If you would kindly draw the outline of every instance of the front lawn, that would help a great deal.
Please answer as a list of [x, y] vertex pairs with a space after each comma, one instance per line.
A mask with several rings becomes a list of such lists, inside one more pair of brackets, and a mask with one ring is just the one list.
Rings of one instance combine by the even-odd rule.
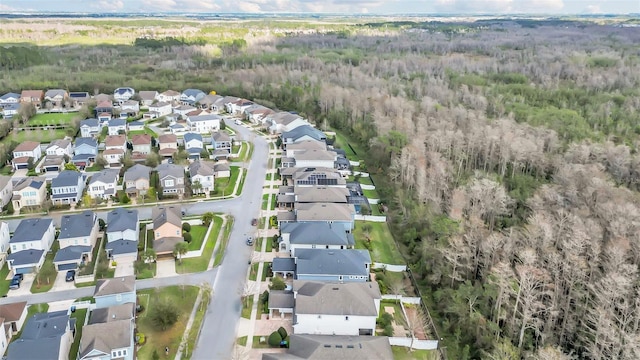
[[259, 263], [255, 262], [257, 263], [252, 263], [249, 275], [249, 280], [254, 281], [256, 281], [258, 271], [259, 267]]
[[[366, 249], [370, 250], [371, 255], [373, 262], [379, 262], [389, 264], [399, 265], [405, 263], [396, 245], [386, 222], [372, 222], [356, 221], [356, 226], [354, 232], [354, 236], [356, 240], [356, 249]], [[371, 228], [368, 232], [369, 241], [362, 226], [367, 226]]]
[[190, 233], [192, 237], [192, 240], [190, 244], [189, 242], [189, 250], [199, 250], [204, 240], [204, 236], [206, 235], [207, 227], [206, 227], [202, 225], [192, 225]]
[[266, 211], [269, 205], [270, 198], [270, 194], [263, 194], [262, 201], [262, 205], [261, 209]]
[[[176, 272], [180, 274], [199, 272], [206, 271], [216, 243], [217, 238], [221, 228], [222, 222], [222, 218], [219, 216], [214, 216], [213, 222], [213, 226], [204, 248], [203, 253], [200, 257], [184, 259], [181, 262], [176, 260]], [[192, 226], [192, 232], [198, 226]]]
[[27, 126], [44, 126], [61, 125], [65, 125], [71, 123], [74, 118], [80, 115], [76, 112], [71, 113], [56, 113], [38, 114], [33, 117], [27, 121]]
[[215, 180], [213, 195], [216, 196], [225, 196], [232, 195], [234, 188], [241, 170], [240, 168], [235, 166], [230, 166], [230, 177], [226, 178], [219, 178]]
[[[190, 313], [193, 308], [199, 289], [194, 286], [172, 286], [160, 288], [143, 290], [138, 291], [138, 296], [146, 296], [148, 300], [145, 304], [145, 311], [140, 314], [137, 323], [137, 331], [145, 335], [146, 343], [139, 348], [137, 358], [142, 359], [151, 359], [154, 349], [163, 358], [165, 358], [165, 346], [169, 348], [169, 354], [166, 358], [174, 358], [181, 341]], [[178, 318], [177, 322], [165, 330], [162, 330], [153, 323], [150, 316], [155, 310], [155, 306], [161, 301], [166, 301], [174, 305], [178, 313]]]
[[217, 266], [221, 263], [224, 256], [229, 239], [230, 233], [233, 226], [234, 218], [230, 217], [227, 217], [227, 221], [225, 225], [224, 231], [217, 253], [216, 253], [213, 266]]
[[250, 319], [253, 302], [254, 295], [250, 293], [242, 302], [242, 308], [241, 315], [243, 318]]
[[50, 252], [47, 252], [44, 263], [41, 268], [38, 272], [34, 281], [31, 288], [31, 293], [37, 293], [48, 292], [53, 286], [58, 273], [53, 262], [55, 255], [59, 249], [59, 245], [58, 241], [54, 241]]
[[9, 287], [11, 280], [7, 280], [8, 274], [9, 274], [8, 263], [7, 265], [6, 261], [4, 265], [0, 271], [0, 296], [3, 296], [7, 294], [9, 290]]
[[73, 313], [71, 314], [71, 318], [76, 318], [76, 330], [74, 340], [69, 352], [69, 359], [76, 359], [78, 352], [80, 341], [82, 334], [82, 330], [85, 323], [85, 318], [87, 314], [87, 309], [78, 309]]

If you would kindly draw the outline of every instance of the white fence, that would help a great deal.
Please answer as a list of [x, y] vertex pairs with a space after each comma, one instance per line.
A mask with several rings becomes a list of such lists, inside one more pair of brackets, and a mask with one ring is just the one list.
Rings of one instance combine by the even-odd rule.
[[365, 172], [353, 171], [353, 175], [355, 176], [360, 175], [362, 177], [369, 177], [369, 173]]
[[358, 161], [352, 161], [350, 160], [349, 162], [351, 166], [359, 166], [360, 164], [360, 162]]
[[361, 221], [380, 222], [386, 222], [386, 216], [382, 216], [362, 215], [355, 215], [355, 220]]
[[429, 350], [438, 350], [438, 340], [422, 340], [414, 339], [406, 337], [388, 337], [390, 345], [395, 346], [399, 346], [408, 347], [412, 349]]
[[[189, 251], [184, 255], [180, 258], [183, 258], [181, 259], [198, 257], [202, 256], [202, 254], [208, 240], [209, 236], [214, 224], [213, 220], [207, 230], [204, 236], [204, 238], [202, 242], [201, 247], [199, 250], [195, 250]], [[191, 224], [192, 225], [199, 225], [203, 222], [199, 219], [193, 219], [192, 220], [188, 220], [184, 221], [187, 222]]]
[[384, 269], [391, 272], [401, 272], [406, 271], [406, 265], [397, 265], [381, 263], [375, 263], [375, 261], [372, 265], [373, 270], [374, 269]]
[[377, 199], [367, 198], [369, 204], [374, 204], [374, 205], [379, 203], [380, 199]]
[[89, 282], [93, 282], [95, 279], [94, 273], [89, 275], [82, 275], [84, 276], [77, 275], [75, 276], [75, 280], [74, 280], [76, 284], [86, 283]]
[[364, 190], [374, 190], [377, 188], [373, 185], [363, 184], [360, 184], [360, 187]]

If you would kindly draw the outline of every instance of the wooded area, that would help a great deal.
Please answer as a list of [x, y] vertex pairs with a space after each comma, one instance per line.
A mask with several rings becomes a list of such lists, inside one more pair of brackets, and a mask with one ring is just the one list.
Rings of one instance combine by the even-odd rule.
[[[637, 151], [640, 133], [640, 30], [620, 23], [601, 25], [591, 22], [522, 20], [469, 23], [395, 23], [377, 24], [315, 23], [294, 28], [273, 23], [230, 24], [213, 45], [193, 42], [208, 25], [189, 24], [189, 31], [170, 34], [190, 44], [152, 49], [132, 42], [150, 31], [148, 26], [132, 31], [130, 45], [64, 45], [39, 49], [47, 63], [3, 72], [0, 87], [3, 91], [62, 87], [73, 91], [108, 92], [119, 86], [133, 86], [137, 91], [193, 88], [249, 98], [266, 105], [299, 112], [322, 128], [333, 127], [361, 144], [369, 153], [362, 155], [368, 171], [376, 175], [377, 190], [389, 208], [392, 230], [421, 287], [450, 359], [572, 359], [639, 359], [640, 355], [640, 159]], [[13, 23], [9, 30], [14, 38], [20, 27]], [[247, 33], [236, 37], [242, 27]]]

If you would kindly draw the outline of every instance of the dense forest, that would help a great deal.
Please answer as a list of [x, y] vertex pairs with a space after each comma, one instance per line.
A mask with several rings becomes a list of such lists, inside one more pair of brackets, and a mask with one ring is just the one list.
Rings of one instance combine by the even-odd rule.
[[[40, 47], [43, 60], [23, 69], [3, 70], [0, 90], [61, 87], [76, 91], [108, 92], [119, 86], [131, 86], [139, 90], [161, 90], [194, 87], [248, 98], [280, 109], [297, 111], [324, 129], [338, 129], [367, 150], [363, 158], [389, 208], [389, 216], [395, 237], [414, 273], [451, 359], [640, 359], [640, 161], [640, 47], [640, 29], [613, 22], [496, 20], [467, 23], [398, 22], [350, 24], [344, 21], [299, 23], [255, 22], [218, 24], [190, 24], [138, 28], [122, 23], [68, 24], [66, 37], [78, 42]], [[102, 25], [126, 34], [121, 44], [92, 44], [87, 38]], [[26, 25], [17, 21], [6, 26], [0, 37], [7, 43], [19, 38]], [[53, 39], [45, 23], [34, 41], [49, 42]]]

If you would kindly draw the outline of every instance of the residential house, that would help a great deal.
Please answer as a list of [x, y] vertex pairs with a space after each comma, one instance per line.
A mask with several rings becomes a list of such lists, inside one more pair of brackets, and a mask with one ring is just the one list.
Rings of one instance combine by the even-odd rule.
[[87, 92], [69, 92], [69, 99], [71, 102], [71, 106], [74, 107], [80, 107], [86, 104], [91, 98], [90, 94]]
[[87, 194], [92, 198], [100, 198], [108, 201], [109, 197], [116, 196], [117, 188], [118, 188], [119, 170], [105, 169], [93, 174], [90, 179], [87, 190]]
[[195, 106], [198, 102], [206, 96], [206, 95], [203, 91], [196, 89], [185, 89], [180, 96], [180, 100], [182, 104], [187, 105]]
[[0, 107], [3, 107], [10, 104], [19, 104], [20, 102], [20, 94], [10, 92], [0, 96]]
[[290, 131], [300, 126], [308, 125], [308, 122], [297, 114], [286, 112], [279, 112], [267, 116], [265, 122], [269, 127], [271, 133], [279, 134]]
[[181, 96], [181, 93], [173, 90], [168, 90], [163, 92], [158, 95], [157, 100], [160, 102], [164, 102], [171, 103], [179, 101]]
[[166, 157], [171, 157], [178, 149], [177, 136], [173, 134], [163, 134], [158, 137], [159, 151], [159, 155]]
[[281, 134], [282, 143], [282, 147], [286, 149], [287, 145], [301, 142], [306, 141], [314, 141], [321, 142], [325, 143], [325, 149], [326, 147], [326, 136], [323, 132], [308, 125], [304, 125], [296, 128], [290, 131], [285, 132]]
[[98, 104], [104, 101], [113, 101], [113, 96], [108, 94], [101, 93], [94, 96], [94, 99], [97, 103]]
[[14, 211], [18, 213], [22, 207], [42, 206], [47, 196], [45, 180], [44, 178], [36, 177], [27, 177], [21, 179], [14, 185], [13, 190], [12, 202], [13, 202]]
[[114, 90], [114, 92], [113, 97], [116, 102], [122, 103], [126, 101], [131, 99], [135, 94], [135, 90], [133, 88], [129, 87], [119, 87]]
[[65, 162], [64, 160], [65, 160], [63, 156], [51, 156], [47, 155], [44, 160], [40, 163], [40, 168], [45, 172], [57, 172], [62, 170]]
[[102, 128], [100, 123], [97, 118], [91, 118], [80, 121], [80, 127], [81, 137], [89, 138], [90, 137], [94, 137], [100, 135]]
[[184, 241], [182, 234], [182, 228], [181, 209], [177, 206], [161, 206], [153, 208], [152, 213], [153, 228], [154, 234], [153, 247], [159, 257], [169, 255], [173, 256], [173, 252], [177, 243]]
[[43, 99], [44, 97], [44, 92], [41, 90], [23, 90], [19, 99], [20, 103], [29, 103], [33, 104], [36, 108], [41, 108]]
[[41, 158], [42, 154], [40, 143], [35, 141], [24, 141], [15, 148], [13, 152], [13, 158], [12, 162], [14, 170], [23, 169], [28, 169], [29, 159], [31, 158], [34, 165], [37, 164], [38, 160]]
[[46, 156], [70, 156], [73, 154], [72, 145], [71, 141], [67, 139], [57, 139], [52, 141], [46, 149]]
[[222, 150], [228, 152], [226, 153], [231, 153], [232, 147], [232, 139], [229, 134], [225, 131], [217, 131], [212, 134], [212, 145], [214, 150]]
[[299, 280], [307, 280], [331, 282], [368, 282], [371, 262], [369, 251], [365, 249], [345, 249], [341, 250], [327, 249], [317, 249], [298, 248], [294, 258], [274, 258], [272, 267], [274, 274], [288, 275], [279, 270], [281, 263], [290, 263], [292, 259], [295, 264], [295, 278]]
[[107, 243], [105, 246], [105, 250], [109, 258], [117, 261], [121, 259], [135, 260], [137, 256], [137, 249], [140, 227], [138, 215], [138, 211], [133, 209], [119, 208], [108, 213], [107, 218]]
[[226, 178], [230, 177], [231, 173], [230, 171], [230, 167], [228, 163], [223, 163], [217, 162], [219, 163], [215, 163], [213, 167], [214, 171], [214, 177], [217, 178]]
[[21, 105], [20, 104], [16, 104], [10, 103], [11, 104], [7, 104], [3, 105], [2, 113], [4, 118], [6, 119], [10, 119], [14, 116], [17, 115]]
[[185, 133], [184, 136], [184, 143], [185, 149], [189, 154], [190, 159], [199, 159], [201, 153], [204, 148], [203, 139], [201, 135], [197, 133]]
[[135, 276], [126, 276], [109, 279], [102, 279], [97, 281], [96, 284], [93, 296], [95, 300], [95, 309], [100, 309], [127, 303], [136, 303], [136, 291]]
[[50, 102], [53, 107], [59, 108], [63, 107], [68, 100], [69, 99], [69, 95], [66, 90], [60, 89], [51, 89], [46, 91], [44, 95], [44, 100]]
[[[199, 160], [197, 160], [190, 164], [189, 169], [191, 186], [193, 194], [208, 194], [214, 190], [214, 173], [213, 166], [206, 162]], [[199, 183], [199, 186], [195, 185]]]
[[19, 338], [10, 343], [8, 349], [7, 360], [21, 360], [50, 359], [65, 360], [69, 358], [69, 352], [73, 342], [76, 323], [76, 318], [71, 318], [67, 310], [45, 313], [37, 313], [27, 319], [26, 323]]
[[394, 355], [391, 347], [388, 338], [384, 336], [348, 336], [326, 335], [304, 335], [290, 334], [289, 348], [283, 353], [264, 353], [261, 360], [318, 360], [335, 359], [364, 360], [385, 360], [394, 359]]
[[84, 188], [85, 182], [83, 175], [79, 171], [65, 170], [58, 174], [58, 176], [51, 181], [51, 197], [54, 205], [71, 204], [80, 201]]
[[10, 339], [21, 330], [26, 320], [28, 312], [27, 311], [27, 301], [23, 301], [0, 305], [0, 319], [3, 319], [0, 331], [5, 331], [4, 336], [0, 336], [2, 343], [0, 347], [0, 354], [4, 355]]
[[52, 218], [31, 218], [22, 220], [14, 232], [10, 242], [11, 253], [7, 258], [9, 269], [16, 273], [30, 273], [40, 268], [44, 262], [45, 252], [49, 250], [55, 238], [55, 230]]
[[320, 202], [333, 203], [348, 203], [351, 193], [349, 189], [345, 187], [315, 186], [304, 187], [300, 186], [279, 186], [277, 198], [277, 203], [279, 208], [292, 209], [296, 203], [316, 203]]
[[102, 113], [97, 113], [97, 118], [100, 123], [102, 127], [107, 126], [108, 126], [109, 121], [112, 119], [112, 114], [108, 112], [100, 112]]
[[83, 327], [77, 356], [77, 360], [117, 359], [122, 360], [134, 360], [135, 356], [135, 303], [131, 302], [105, 308], [96, 309], [91, 312], [88, 324]]
[[133, 135], [131, 141], [133, 149], [133, 153], [147, 154], [151, 154], [151, 150], [152, 140], [150, 134], [136, 134], [138, 135]]
[[340, 225], [344, 227], [345, 231], [350, 232], [354, 229], [355, 216], [356, 212], [353, 204], [337, 203], [296, 203], [295, 210], [296, 218], [298, 222], [322, 222], [331, 223], [335, 225]]
[[127, 128], [126, 124], [126, 120], [122, 119], [111, 119], [108, 123], [108, 135], [112, 136], [122, 134], [126, 134]]
[[281, 234], [279, 241], [279, 251], [283, 252], [288, 251], [294, 257], [297, 249], [328, 249], [337, 250], [352, 249], [355, 245], [354, 237], [351, 233], [347, 233], [342, 227], [324, 223], [285, 223], [280, 230]]
[[250, 106], [244, 110], [244, 118], [251, 122], [255, 124], [264, 124], [268, 116], [275, 113], [274, 111], [268, 108], [257, 104], [253, 104], [255, 105]]
[[105, 149], [108, 150], [113, 149], [122, 150], [123, 152], [127, 150], [127, 137], [124, 135], [108, 135], [105, 139]]
[[[293, 158], [295, 163], [294, 167], [315, 167], [334, 168], [337, 157], [337, 153], [326, 150], [326, 145], [322, 142], [311, 140], [301, 142], [287, 145], [286, 154], [286, 158]], [[289, 167], [284, 165], [284, 157], [282, 161], [284, 167]]]
[[122, 102], [120, 106], [120, 118], [121, 118], [125, 119], [129, 117], [133, 117], [137, 116], [140, 111], [140, 105], [138, 101], [132, 100], [127, 100], [123, 102]]
[[124, 176], [125, 190], [128, 195], [136, 197], [139, 195], [145, 195], [149, 189], [150, 185], [150, 176], [151, 168], [147, 166], [139, 164], [136, 164], [124, 172]]
[[285, 179], [289, 185], [297, 186], [325, 186], [346, 187], [346, 180], [340, 172], [333, 168], [313, 167], [302, 167], [298, 168], [292, 167], [294, 168], [280, 169], [280, 173], [283, 179]]
[[228, 112], [232, 114], [245, 114], [243, 112], [255, 104], [251, 101], [244, 99], [239, 99], [235, 101], [230, 103], [226, 104], [227, 112]]
[[154, 103], [159, 94], [157, 91], [141, 91], [138, 93], [141, 101], [141, 105], [147, 107], [148, 107]]
[[0, 263], [3, 263], [4, 261], [9, 248], [10, 236], [8, 224], [5, 222], [0, 222]]
[[173, 164], [160, 164], [156, 169], [157, 171], [161, 189], [164, 196], [177, 195], [181, 197], [185, 192], [184, 169], [183, 167]]
[[178, 105], [180, 106], [173, 107], [172, 112], [181, 116], [183, 117], [181, 118], [185, 118], [188, 113], [198, 109], [193, 106], [189, 105]]
[[98, 152], [98, 144], [96, 139], [87, 137], [82, 137], [80, 138], [76, 138], [74, 146], [74, 155], [71, 162], [77, 166], [82, 169], [87, 166], [96, 159]]
[[107, 113], [109, 117], [110, 118], [113, 113], [113, 104], [110, 100], [106, 100], [104, 101], [99, 101], [96, 106], [95, 109], [95, 113], [98, 115]]
[[149, 106], [149, 112], [152, 113], [150, 112], [156, 113], [156, 117], [160, 117], [171, 114], [173, 110], [170, 102], [165, 102], [161, 101], [156, 103]]
[[203, 98], [199, 100], [200, 106], [203, 109], [209, 110], [213, 110], [213, 106], [217, 100], [222, 99], [222, 96], [218, 95], [206, 94]]
[[127, 124], [128, 131], [143, 131], [145, 128], [144, 122], [140, 121], [132, 121]]
[[294, 334], [347, 335], [355, 336], [370, 335], [375, 335], [376, 323], [380, 310], [381, 293], [377, 282], [357, 283], [330, 283], [311, 281], [298, 281], [294, 281], [295, 315], [295, 321], [293, 328]]
[[4, 208], [11, 200], [13, 193], [13, 185], [11, 176], [0, 175], [0, 209]]
[[177, 124], [170, 125], [169, 128], [172, 134], [177, 135], [183, 135], [188, 132], [188, 128], [182, 124], [181, 124], [175, 123]]
[[107, 161], [109, 169], [110, 168], [120, 168], [122, 165], [120, 161], [124, 156], [125, 155], [125, 151], [121, 149], [115, 148], [105, 150], [102, 154], [103, 158]]
[[204, 115], [188, 117], [187, 120], [187, 126], [189, 127], [190, 131], [202, 134], [208, 134], [214, 131], [218, 131], [220, 128], [220, 124], [221, 116], [212, 114], [210, 115]]
[[202, 109], [196, 109], [186, 114], [185, 118], [188, 118], [194, 116], [209, 115], [212, 113], [208, 110]]
[[76, 269], [81, 264], [85, 264], [91, 260], [93, 247], [96, 245], [99, 227], [97, 215], [92, 211], [86, 210], [78, 214], [63, 215], [61, 218], [60, 232], [58, 236], [58, 240], [60, 248], [57, 252], [53, 261], [58, 271]]
[[232, 96], [226, 96], [216, 101], [213, 106], [213, 110], [219, 112], [230, 112], [227, 106], [236, 101], [240, 99], [240, 98]]

